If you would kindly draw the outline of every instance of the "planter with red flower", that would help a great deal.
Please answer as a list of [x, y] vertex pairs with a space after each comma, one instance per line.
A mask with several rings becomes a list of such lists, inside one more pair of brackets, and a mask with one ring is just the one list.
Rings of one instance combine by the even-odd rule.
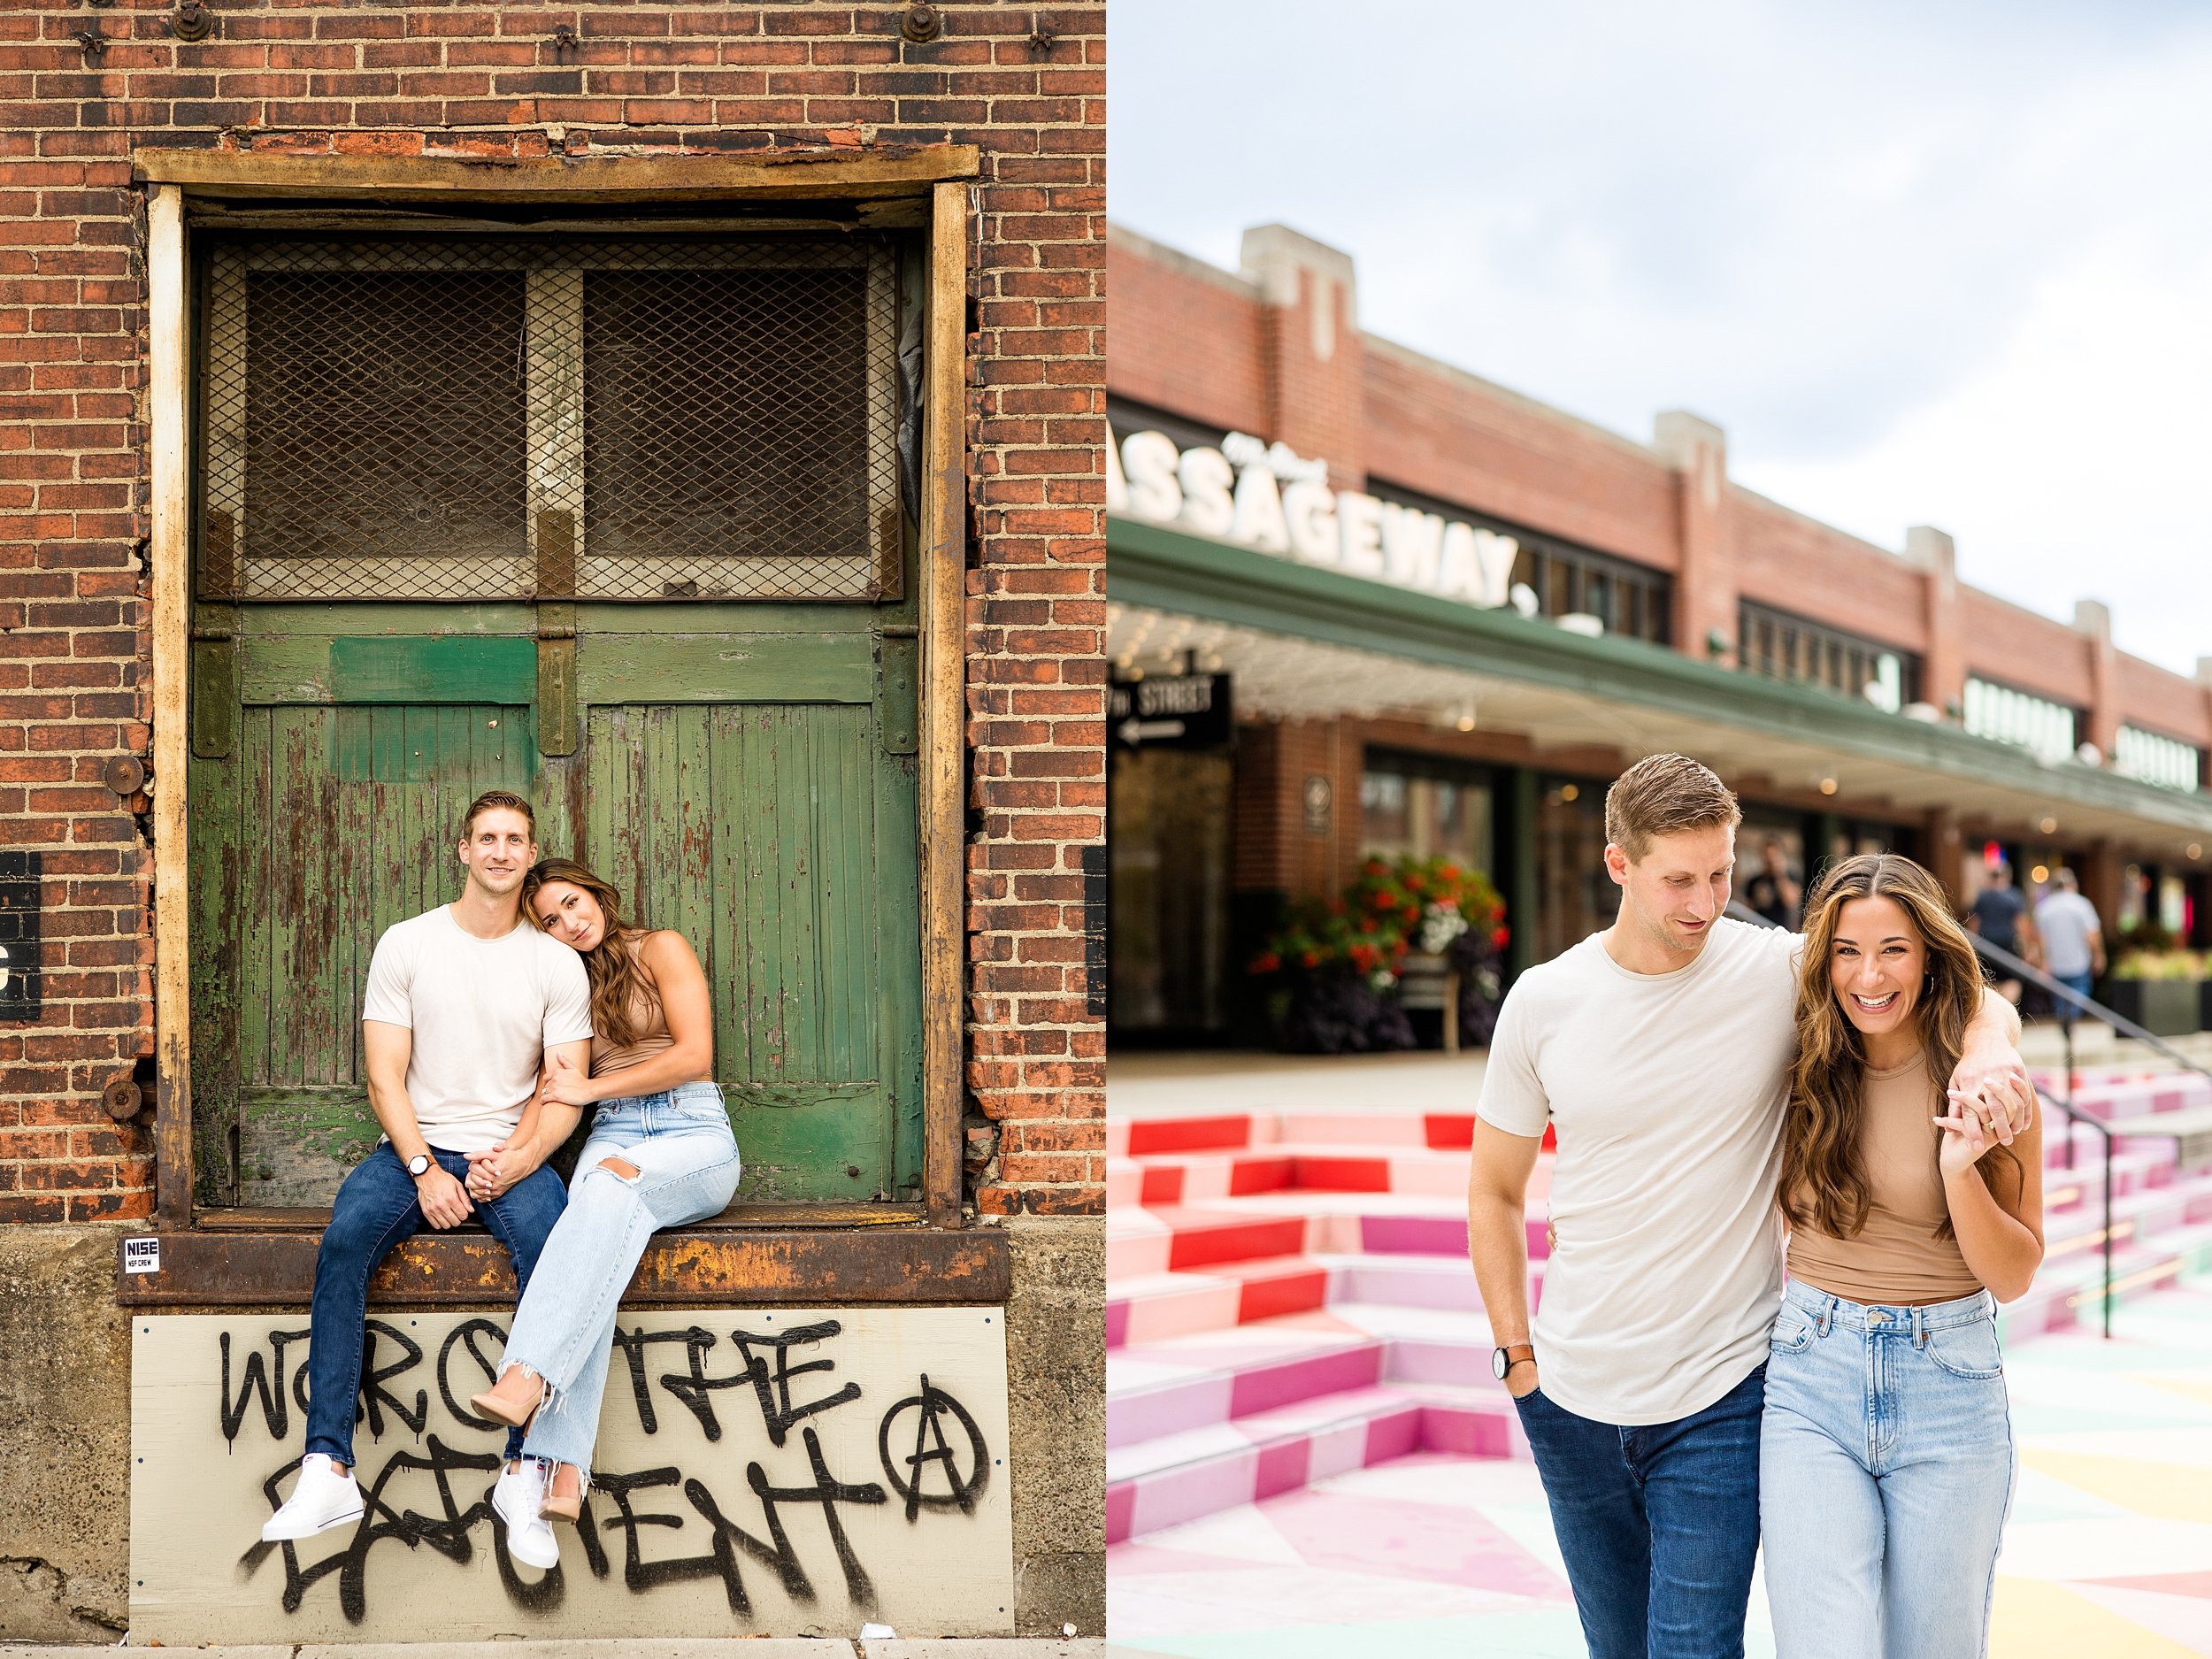
[[1440, 1008], [1447, 1023], [1448, 1044], [1486, 1042], [1494, 1024], [1505, 933], [1502, 902], [1486, 878], [1448, 859], [1405, 856], [1392, 862], [1372, 857], [1339, 899], [1299, 901], [1249, 968], [1270, 982], [1270, 1022], [1280, 1045], [1294, 1051], [1346, 1052], [1411, 1048], [1417, 1045], [1407, 1007]]

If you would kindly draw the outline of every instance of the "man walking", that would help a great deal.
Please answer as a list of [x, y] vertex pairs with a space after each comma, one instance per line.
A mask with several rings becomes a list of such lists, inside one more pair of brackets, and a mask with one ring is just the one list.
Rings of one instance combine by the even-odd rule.
[[[519, 795], [493, 790], [471, 803], [457, 850], [465, 880], [459, 900], [393, 926], [380, 938], [370, 967], [362, 1017], [370, 1102], [386, 1137], [343, 1180], [319, 1247], [311, 1312], [306, 1448], [293, 1494], [262, 1530], [265, 1541], [303, 1539], [359, 1519], [364, 1503], [352, 1471], [352, 1435], [360, 1386], [368, 1278], [390, 1250], [424, 1225], [449, 1231], [475, 1213], [511, 1254], [520, 1293], [566, 1201], [562, 1182], [520, 1146], [479, 1172], [476, 1200], [467, 1186], [471, 1164], [503, 1149], [536, 1093], [540, 1071], [565, 1060], [580, 1072], [588, 1070], [591, 1030], [583, 958], [520, 917], [522, 880], [537, 856], [533, 809]], [[494, 1498], [518, 1559], [547, 1568], [557, 1560], [549, 1528], [537, 1514], [543, 1473], [519, 1457], [523, 1432], [512, 1431]]]
[[[1739, 1655], [1757, 1543], [1759, 1436], [1768, 1332], [1780, 1301], [1783, 1254], [1776, 1198], [1788, 1073], [1794, 1054], [1797, 936], [1726, 918], [1740, 810], [1711, 771], [1685, 756], [1659, 754], [1636, 764], [1608, 791], [1606, 868], [1623, 895], [1617, 922], [1519, 979], [1502, 1006], [1479, 1104], [1469, 1192], [1472, 1264], [1497, 1346], [1493, 1368], [1512, 1394], [1539, 1468], [1592, 1659], [1727, 1659]], [[1526, 1292], [1525, 1189], [1548, 1124], [1557, 1132], [1549, 1215], [1556, 1237], [1532, 1333]], [[1963, 1089], [2017, 1066], [2017, 1018], [1999, 998], [1985, 997], [1954, 1083]]]
[[[1975, 896], [1964, 921], [1966, 927], [1993, 945], [2017, 956], [2029, 956], [2034, 949], [2034, 925], [2028, 914], [2026, 902], [2015, 887], [2009, 865], [2001, 861], [1990, 872], [1989, 883]], [[2017, 1007], [2024, 989], [2020, 979], [2001, 972], [1995, 980], [2000, 995]]]
[[[2094, 978], [2106, 971], [2106, 955], [2100, 918], [2093, 903], [2079, 893], [2076, 872], [2062, 867], [2055, 873], [2055, 888], [2035, 907], [2034, 919], [2042, 939], [2047, 972], [2085, 998], [2090, 995]], [[2055, 1011], [2061, 1019], [2070, 1022], [2078, 1017], [2078, 1007], [2062, 997]]]

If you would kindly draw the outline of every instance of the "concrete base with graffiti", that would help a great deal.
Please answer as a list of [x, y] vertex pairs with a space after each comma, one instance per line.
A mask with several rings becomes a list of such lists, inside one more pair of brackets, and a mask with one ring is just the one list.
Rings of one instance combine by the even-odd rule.
[[308, 1331], [305, 1315], [142, 1315], [133, 1318], [132, 1639], [165, 1644], [487, 1640], [502, 1636], [852, 1635], [870, 1619], [911, 1635], [1000, 1635], [1014, 1630], [1004, 1311], [960, 1308], [663, 1310], [623, 1318], [610, 1370], [592, 1486], [580, 1525], [560, 1526], [561, 1565], [543, 1573], [512, 1562], [488, 1502], [504, 1432], [467, 1411], [503, 1352], [505, 1316], [394, 1311], [372, 1315], [354, 1448], [368, 1511], [358, 1524], [300, 1544], [262, 1545], [258, 1529], [282, 1500], [303, 1444]]

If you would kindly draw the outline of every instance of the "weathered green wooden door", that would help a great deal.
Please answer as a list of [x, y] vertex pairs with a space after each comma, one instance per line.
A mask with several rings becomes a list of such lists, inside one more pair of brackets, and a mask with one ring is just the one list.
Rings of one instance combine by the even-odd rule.
[[[285, 243], [216, 253], [204, 269], [201, 532], [193, 670], [194, 1116], [201, 1202], [319, 1205], [378, 1133], [366, 1103], [357, 1021], [369, 956], [382, 928], [458, 895], [460, 812], [484, 788], [512, 787], [534, 801], [543, 850], [579, 857], [621, 887], [637, 919], [684, 932], [705, 964], [715, 1005], [716, 1066], [746, 1161], [742, 1201], [915, 1199], [920, 1186], [920, 1047], [912, 549], [886, 476], [886, 255], [839, 264], [822, 304], [795, 309], [775, 257], [672, 257], [677, 307], [649, 257], [511, 244], [440, 255]], [[749, 449], [744, 408], [779, 356], [832, 387], [788, 396]], [[792, 467], [794, 419], [816, 449], [869, 450], [849, 478], [808, 457], [801, 487], [769, 488]], [[721, 343], [672, 364], [671, 319], [703, 315]], [[801, 555], [775, 565], [778, 499], [805, 501]], [[709, 418], [741, 453], [666, 457]], [[807, 319], [778, 333], [757, 314], [772, 299]], [[842, 483], [861, 492], [849, 511], [820, 504]], [[810, 249], [799, 275], [821, 289], [823, 265]], [[842, 382], [858, 407], [828, 408]]]

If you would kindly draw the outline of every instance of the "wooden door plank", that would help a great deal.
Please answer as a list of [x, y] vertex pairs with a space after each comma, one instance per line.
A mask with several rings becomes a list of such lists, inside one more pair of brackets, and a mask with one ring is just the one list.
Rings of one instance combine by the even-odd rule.
[[634, 640], [588, 633], [578, 643], [577, 695], [586, 704], [654, 704], [748, 702], [776, 703], [862, 703], [873, 699], [875, 676], [870, 637], [862, 631], [794, 633], [674, 634], [654, 639], [648, 647]]
[[155, 1143], [156, 1213], [168, 1225], [189, 1225], [194, 1182], [191, 1084], [190, 873], [188, 833], [190, 509], [188, 475], [188, 337], [181, 190], [165, 184], [148, 203], [146, 258], [149, 373], [146, 389], [150, 473], [153, 772], [159, 787], [152, 798], [155, 951], [153, 972], [157, 1080]]
[[713, 785], [709, 708], [689, 704], [672, 710], [676, 726], [674, 803], [678, 831], [678, 856], [672, 869], [669, 926], [680, 932], [703, 956], [710, 944], [710, 920], [713, 903], [710, 802]]
[[244, 881], [245, 849], [239, 796], [243, 760], [234, 741], [227, 753], [191, 762], [191, 787], [195, 808], [190, 821], [192, 992], [191, 1092], [196, 1202], [202, 1204], [234, 1203], [242, 984], [236, 896], [254, 891]]
[[[267, 1081], [274, 988], [272, 937], [266, 905], [244, 905], [236, 922], [242, 983], [240, 1035], [242, 1083]], [[247, 709], [242, 717], [242, 745], [246, 749], [240, 804], [243, 837], [244, 894], [267, 893], [270, 880], [269, 841], [264, 831], [272, 820], [271, 785], [275, 735], [272, 710]]]
[[[920, 1193], [923, 1179], [924, 1102], [922, 1023], [924, 1001], [918, 904], [912, 901], [882, 906], [874, 948], [879, 968], [876, 989], [882, 1074], [891, 1107], [889, 1163], [894, 1196]], [[876, 768], [873, 799], [879, 830], [874, 847], [879, 890], [887, 894], [917, 895], [919, 882], [918, 841], [911, 831], [918, 816], [917, 761], [912, 757], [887, 757]]]
[[941, 184], [933, 190], [925, 404], [923, 541], [919, 582], [921, 661], [920, 891], [926, 1110], [926, 1199], [933, 1225], [956, 1227], [961, 1221], [961, 1125], [965, 1098], [961, 1039], [967, 996], [964, 954], [964, 605], [966, 475], [965, 326], [968, 252], [968, 196], [962, 186]]
[[713, 1001], [717, 1080], [726, 1085], [746, 1073], [750, 1058], [744, 1045], [749, 977], [746, 962], [744, 843], [742, 803], [749, 786], [742, 750], [743, 709], [724, 704], [708, 709], [713, 792], [709, 806], [713, 838], [710, 873], [715, 895], [711, 920], [710, 986]]

